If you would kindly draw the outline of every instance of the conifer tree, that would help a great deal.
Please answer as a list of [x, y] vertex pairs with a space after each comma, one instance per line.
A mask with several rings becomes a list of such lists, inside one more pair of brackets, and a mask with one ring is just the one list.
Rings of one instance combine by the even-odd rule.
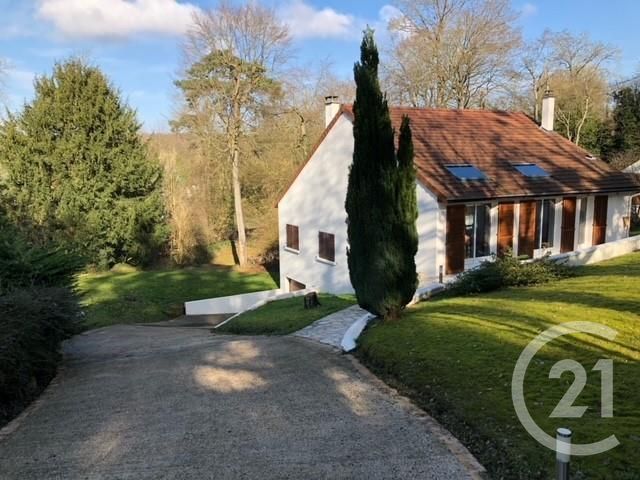
[[632, 151], [640, 151], [640, 89], [630, 87], [626, 87], [621, 89], [613, 94], [615, 105], [612, 117], [613, 117], [614, 129], [612, 142], [613, 148], [616, 152]]
[[118, 93], [99, 69], [75, 58], [55, 65], [52, 75], [35, 79], [35, 97], [20, 113], [10, 116], [0, 130], [0, 162], [7, 175], [3, 180], [7, 214], [12, 223], [20, 225], [31, 242], [42, 244], [53, 242], [83, 255], [87, 261], [106, 267], [116, 262], [146, 263], [163, 250], [166, 237], [161, 186], [161, 168], [149, 156], [146, 144], [141, 137], [136, 112], [123, 103]]
[[356, 99], [354, 105], [354, 146], [353, 163], [350, 170], [346, 204], [349, 243], [348, 260], [351, 281], [361, 307], [386, 319], [396, 319], [414, 294], [417, 282], [414, 256], [417, 251], [415, 177], [413, 162], [413, 148], [408, 117], [403, 119], [397, 158], [394, 146], [394, 133], [386, 99], [379, 86], [378, 73], [379, 57], [372, 30], [367, 29], [361, 45], [361, 61], [355, 65]]

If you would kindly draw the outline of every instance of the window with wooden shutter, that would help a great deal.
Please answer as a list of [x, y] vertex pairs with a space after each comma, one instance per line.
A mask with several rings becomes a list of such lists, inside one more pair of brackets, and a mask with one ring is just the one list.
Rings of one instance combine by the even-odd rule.
[[334, 234], [323, 232], [319, 232], [319, 250], [318, 257], [323, 260], [334, 262], [335, 260], [335, 238]]
[[292, 250], [299, 251], [299, 227], [294, 225], [286, 224], [286, 247]]
[[546, 199], [544, 200], [538, 200], [536, 208], [536, 226], [537, 230], [536, 237], [536, 249], [545, 249], [554, 247], [555, 223], [555, 199]]
[[503, 256], [507, 250], [513, 249], [514, 225], [514, 203], [500, 203], [498, 211], [498, 224], [497, 239], [498, 255]]
[[570, 252], [574, 250], [575, 242], [575, 231], [576, 209], [576, 197], [565, 197], [563, 200], [562, 220], [561, 229], [561, 244], [560, 249], [561, 253]]
[[607, 220], [608, 198], [605, 194], [604, 196], [596, 196], [594, 200], [593, 230], [592, 239], [592, 244], [597, 245], [605, 243], [606, 237]]
[[535, 201], [524, 201], [520, 203], [519, 212], [518, 252], [518, 256], [526, 256], [529, 258], [534, 258], [534, 249], [536, 246], [536, 234], [537, 230], [536, 223], [538, 203]]
[[466, 209], [465, 205], [448, 205], [446, 213], [446, 233], [445, 250], [446, 274], [453, 274], [464, 271], [465, 249], [465, 217]]

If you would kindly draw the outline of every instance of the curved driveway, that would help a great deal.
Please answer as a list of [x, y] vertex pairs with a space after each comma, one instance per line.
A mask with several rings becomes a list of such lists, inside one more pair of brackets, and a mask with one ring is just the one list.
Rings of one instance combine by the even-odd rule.
[[471, 478], [459, 458], [451, 453], [428, 418], [422, 418], [348, 358], [326, 347], [301, 339], [289, 337], [248, 337], [214, 336], [206, 329], [139, 326], [116, 326], [89, 332], [72, 339], [65, 347], [67, 358], [59, 376], [33, 408], [0, 433], [0, 479], [315, 479], [319, 478], [372, 479], [457, 479]]

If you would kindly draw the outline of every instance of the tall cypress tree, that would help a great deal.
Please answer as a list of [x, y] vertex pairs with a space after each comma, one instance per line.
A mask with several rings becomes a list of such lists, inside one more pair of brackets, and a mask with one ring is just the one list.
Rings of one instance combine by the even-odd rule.
[[411, 133], [408, 118], [403, 119], [397, 158], [394, 146], [394, 134], [387, 102], [379, 86], [378, 73], [379, 57], [372, 30], [368, 29], [364, 33], [361, 49], [361, 61], [353, 66], [356, 85], [356, 99], [354, 105], [354, 146], [353, 163], [350, 170], [346, 204], [349, 243], [348, 260], [351, 281], [360, 306], [373, 313], [388, 319], [398, 318], [403, 308], [410, 300], [417, 285], [417, 278], [414, 259], [417, 249], [415, 179]]

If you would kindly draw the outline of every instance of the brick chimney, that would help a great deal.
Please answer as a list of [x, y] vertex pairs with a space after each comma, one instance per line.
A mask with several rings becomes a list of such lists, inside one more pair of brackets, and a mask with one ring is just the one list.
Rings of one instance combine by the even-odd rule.
[[341, 105], [338, 100], [338, 96], [333, 95], [331, 96], [325, 96], [325, 127], [328, 126], [339, 111]]

